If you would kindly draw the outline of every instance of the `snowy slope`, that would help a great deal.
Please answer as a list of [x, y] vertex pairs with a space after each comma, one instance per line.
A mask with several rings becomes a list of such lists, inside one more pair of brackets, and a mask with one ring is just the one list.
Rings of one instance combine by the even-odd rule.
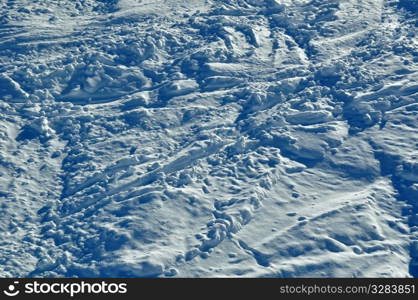
[[0, 256], [0, 276], [113, 277], [407, 277], [418, 276], [418, 2], [400, 0], [112, 0], [9, 0], [0, 2]]

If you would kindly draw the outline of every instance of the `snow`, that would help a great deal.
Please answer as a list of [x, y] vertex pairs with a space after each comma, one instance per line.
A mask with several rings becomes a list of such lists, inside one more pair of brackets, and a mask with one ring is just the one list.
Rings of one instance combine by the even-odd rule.
[[39, 1], [17, 0], [0, 3], [0, 233], [0, 277], [416, 277], [418, 273], [418, 74], [417, 1], [391, 0], [189, 0], [111, 0], [61, 0]]

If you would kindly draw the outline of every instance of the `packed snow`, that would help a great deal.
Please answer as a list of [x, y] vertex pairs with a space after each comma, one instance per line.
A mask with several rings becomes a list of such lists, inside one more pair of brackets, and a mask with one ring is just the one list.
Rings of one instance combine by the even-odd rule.
[[418, 0], [3, 0], [0, 7], [0, 277], [418, 277]]

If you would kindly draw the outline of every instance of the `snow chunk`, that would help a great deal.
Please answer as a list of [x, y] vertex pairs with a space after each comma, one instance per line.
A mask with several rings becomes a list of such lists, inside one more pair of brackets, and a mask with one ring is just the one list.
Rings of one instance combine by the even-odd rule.
[[12, 99], [21, 98], [25, 99], [29, 98], [29, 95], [21, 88], [19, 84], [7, 75], [3, 74], [0, 74], [0, 97], [11, 97]]
[[239, 78], [232, 77], [226, 76], [212, 76], [214, 77], [210, 77], [205, 80], [205, 90], [211, 91], [219, 89], [230, 88], [231, 88], [238, 85], [243, 83], [243, 80]]
[[322, 110], [318, 111], [306, 111], [294, 113], [289, 114], [285, 116], [286, 121], [290, 123], [291, 124], [312, 125], [313, 124], [324, 123], [332, 120], [332, 113], [328, 111]]
[[174, 97], [188, 94], [193, 92], [197, 90], [199, 87], [198, 83], [194, 80], [190, 79], [185, 79], [187, 80], [178, 80], [171, 82], [163, 87], [162, 87], [159, 94], [165, 98], [170, 98]]

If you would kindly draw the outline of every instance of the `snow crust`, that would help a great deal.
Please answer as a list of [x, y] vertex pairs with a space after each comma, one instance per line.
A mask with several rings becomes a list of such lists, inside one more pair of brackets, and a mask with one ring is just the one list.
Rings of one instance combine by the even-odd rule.
[[0, 276], [81, 277], [407, 277], [418, 276], [418, 2], [414, 0], [141, 0], [17, 0], [0, 2]]

